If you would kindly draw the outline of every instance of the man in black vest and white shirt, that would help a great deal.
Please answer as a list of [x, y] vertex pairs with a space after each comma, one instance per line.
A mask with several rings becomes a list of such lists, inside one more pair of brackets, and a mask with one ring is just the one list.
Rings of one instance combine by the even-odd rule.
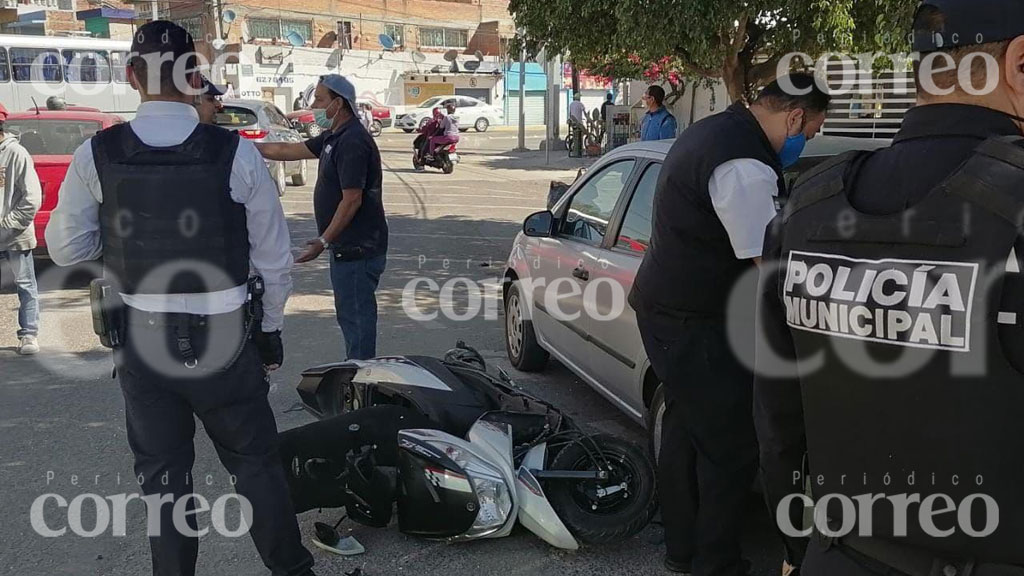
[[[77, 149], [46, 232], [50, 255], [59, 266], [102, 258], [105, 278], [113, 283], [124, 304], [122, 345], [115, 345], [115, 364], [125, 400], [128, 440], [135, 457], [135, 469], [147, 497], [171, 498], [175, 505], [159, 504], [159, 536], [150, 535], [154, 575], [194, 575], [198, 549], [195, 514], [184, 516], [191, 530], [181, 529], [177, 503], [192, 494], [193, 440], [197, 415], [233, 480], [234, 490], [251, 505], [248, 530], [265, 564], [275, 576], [310, 576], [313, 558], [303, 546], [278, 453], [276, 422], [268, 401], [265, 371], [278, 368], [284, 359], [280, 336], [284, 306], [292, 287], [289, 232], [274, 184], [257, 149], [235, 133], [201, 122], [194, 106], [204, 89], [196, 64], [194, 41], [184, 29], [168, 21], [154, 21], [137, 29], [126, 74], [143, 101], [134, 120], [99, 133]], [[263, 278], [263, 315], [249, 314], [251, 300], [261, 291], [250, 282], [252, 275]]]
[[[677, 139], [666, 158], [655, 193], [651, 244], [640, 267], [630, 297], [649, 360], [663, 386], [665, 402], [659, 459], [659, 482], [667, 551], [665, 565], [669, 570], [701, 576], [739, 576], [748, 573], [740, 554], [739, 533], [744, 502], [755, 477], [758, 454], [752, 419], [752, 374], [738, 356], [752, 353], [753, 337], [748, 350], [731, 344], [726, 334], [728, 300], [739, 280], [759, 262], [766, 226], [776, 215], [775, 199], [784, 189], [783, 169], [798, 159], [805, 143], [820, 130], [830, 100], [810, 75], [796, 74], [781, 78], [765, 88], [749, 109], [742, 102], [692, 125]], [[748, 299], [741, 294], [739, 299], [752, 309], [756, 295], [752, 282]]]

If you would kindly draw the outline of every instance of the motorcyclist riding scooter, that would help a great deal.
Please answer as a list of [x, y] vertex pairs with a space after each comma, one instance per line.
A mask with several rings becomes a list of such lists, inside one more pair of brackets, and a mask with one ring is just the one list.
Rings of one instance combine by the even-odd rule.
[[419, 171], [426, 165], [440, 169], [447, 174], [451, 173], [454, 169], [454, 164], [458, 162], [455, 145], [459, 140], [459, 130], [457, 120], [454, 115], [456, 109], [455, 100], [448, 100], [443, 103], [448, 115], [441, 114], [438, 109], [434, 109], [434, 117], [421, 128], [420, 134], [414, 142], [414, 156], [413, 160], [414, 168]]

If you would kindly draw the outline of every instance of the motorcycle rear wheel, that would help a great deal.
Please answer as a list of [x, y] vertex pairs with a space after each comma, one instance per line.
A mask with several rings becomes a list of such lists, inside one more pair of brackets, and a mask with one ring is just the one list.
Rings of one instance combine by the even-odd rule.
[[[608, 435], [594, 435], [589, 439], [580, 439], [586, 449], [578, 442], [567, 445], [553, 458], [549, 470], [588, 471], [598, 469], [588, 450], [600, 460], [593, 446], [596, 442], [610, 468], [610, 479], [602, 481], [549, 480], [545, 484], [545, 493], [558, 516], [578, 540], [590, 544], [603, 544], [622, 541], [639, 533], [652, 519], [657, 509], [656, 477], [654, 468], [645, 450], [630, 442]], [[597, 488], [613, 488], [626, 484], [626, 489], [600, 498], [597, 494]]]

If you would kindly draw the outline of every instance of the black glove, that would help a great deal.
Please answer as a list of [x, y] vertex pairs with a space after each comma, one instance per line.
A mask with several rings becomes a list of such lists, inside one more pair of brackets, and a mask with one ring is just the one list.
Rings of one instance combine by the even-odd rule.
[[272, 332], [257, 331], [253, 336], [253, 340], [256, 346], [262, 361], [265, 366], [270, 366], [275, 365], [279, 366], [283, 364], [283, 357], [284, 353], [280, 330]]

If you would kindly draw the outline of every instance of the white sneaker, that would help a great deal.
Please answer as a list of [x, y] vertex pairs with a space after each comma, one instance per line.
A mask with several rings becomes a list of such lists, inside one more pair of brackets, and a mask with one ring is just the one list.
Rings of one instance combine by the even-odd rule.
[[36, 336], [24, 336], [19, 340], [18, 354], [23, 355], [33, 355], [38, 353], [40, 349]]

